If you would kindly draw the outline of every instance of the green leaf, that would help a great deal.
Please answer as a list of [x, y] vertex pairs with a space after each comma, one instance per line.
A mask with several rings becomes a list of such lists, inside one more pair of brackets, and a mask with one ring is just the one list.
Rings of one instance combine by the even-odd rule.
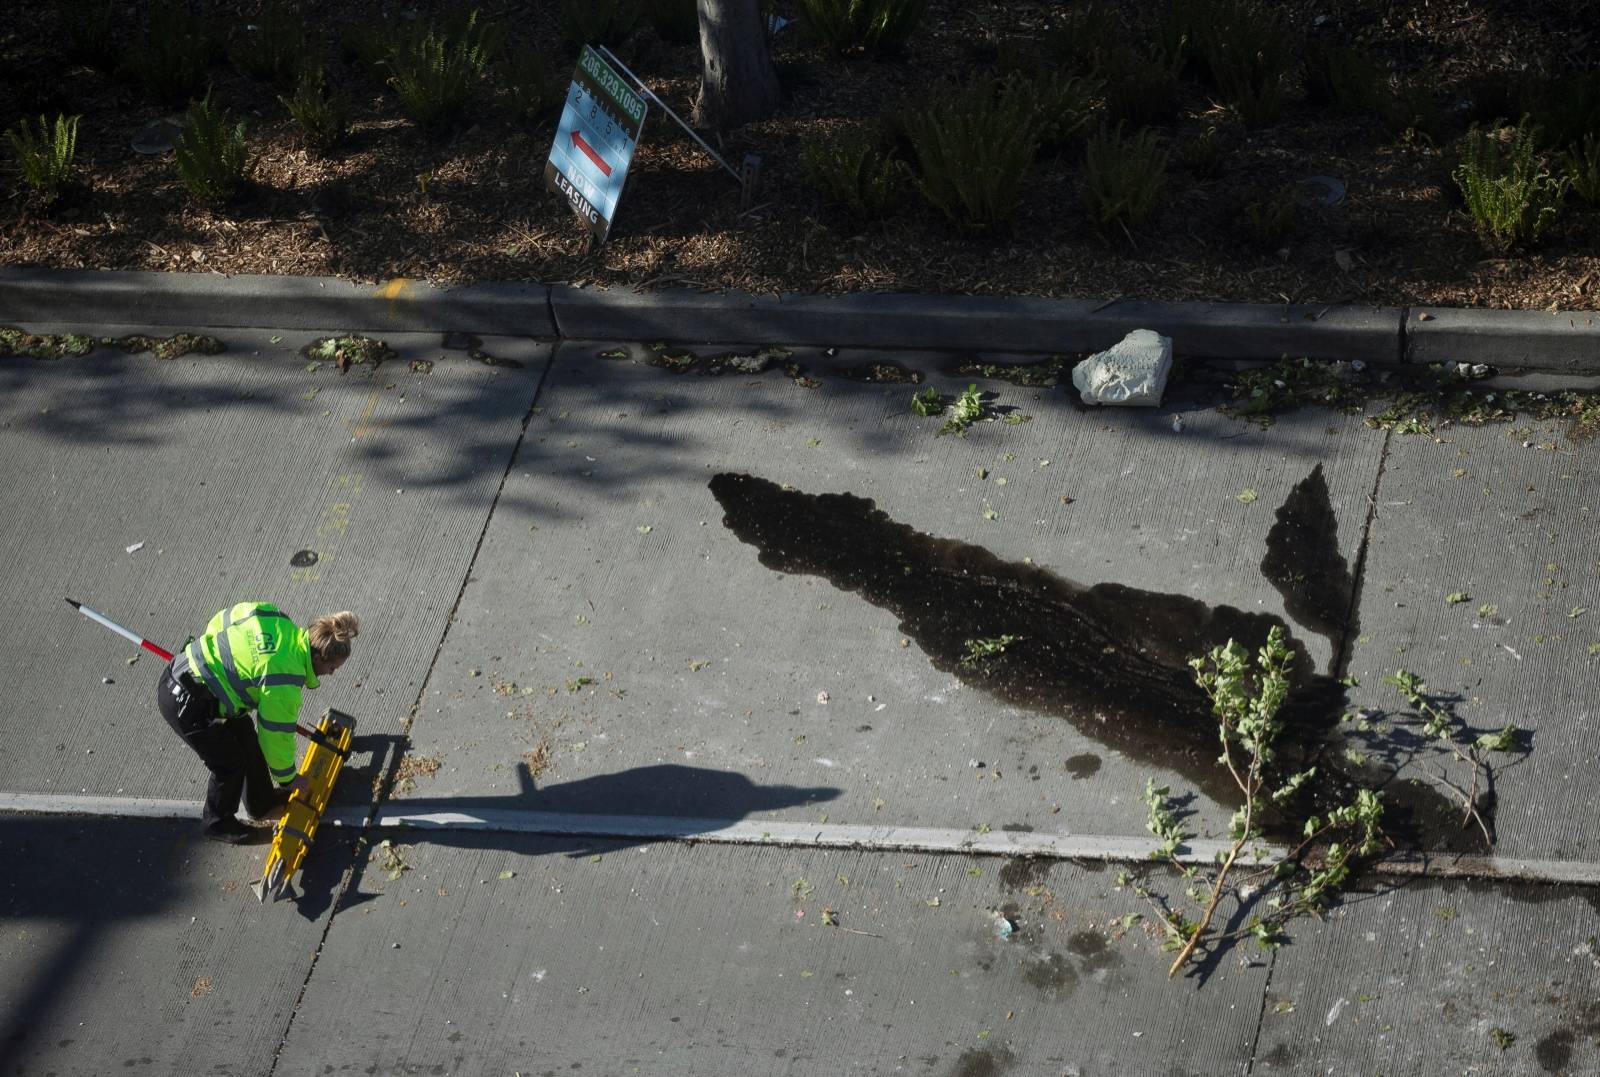
[[1235, 496], [1237, 500], [1245, 504], [1249, 504], [1255, 502], [1259, 496], [1256, 490], [1250, 488], [1246, 488]]
[[498, 878], [501, 880], [508, 880], [514, 878], [517, 873], [513, 870], [504, 870], [499, 873]]
[[1452, 605], [1460, 604], [1469, 601], [1470, 595], [1464, 592], [1453, 592], [1445, 595], [1445, 603]]

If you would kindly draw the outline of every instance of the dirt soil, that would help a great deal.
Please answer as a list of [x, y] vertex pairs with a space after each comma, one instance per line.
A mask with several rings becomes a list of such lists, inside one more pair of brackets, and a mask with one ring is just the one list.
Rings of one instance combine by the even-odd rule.
[[[1472, 113], [1473, 76], [1519, 69], [1566, 70], [1594, 52], [1600, 10], [1594, 1], [1337, 0], [1282, 5], [1305, 34], [1355, 38], [1393, 71], [1432, 87], [1452, 126], [1439, 139], [1391, 134], [1375, 116], [1338, 117], [1295, 99], [1279, 122], [1250, 129], [1188, 85], [1180, 120], [1159, 129], [1175, 150], [1210, 125], [1222, 130], [1228, 147], [1220, 175], [1204, 181], [1174, 165], [1163, 209], [1130, 239], [1107, 243], [1090, 230], [1079, 202], [1081, 143], [1038, 163], [1014, 227], [990, 238], [964, 239], [917, 197], [887, 220], [862, 228], [818, 200], [799, 168], [802, 137], [866, 122], [925, 97], [942, 80], [991, 72], [1004, 42], [1034, 38], [1060, 16], [1063, 5], [934, 0], [902, 59], [834, 59], [791, 25], [773, 39], [787, 98], [779, 115], [721, 139], [725, 157], [763, 156], [763, 185], [754, 207], [742, 211], [734, 182], [653, 108], [611, 239], [599, 249], [541, 176], [556, 124], [516, 119], [503, 89], [489, 84], [464, 127], [432, 138], [404, 117], [394, 94], [337, 48], [342, 22], [406, 16], [362, 0], [317, 14], [329, 80], [351, 99], [354, 134], [326, 157], [306, 150], [271, 86], [241, 76], [220, 53], [210, 72], [216, 99], [248, 123], [250, 191], [227, 207], [196, 205], [179, 183], [171, 156], [142, 156], [129, 148], [136, 131], [176, 110], [153, 103], [134, 81], [64, 61], [60, 52], [69, 5], [6, 4], [0, 14], [0, 124], [59, 110], [81, 114], [79, 182], [55, 208], [41, 209], [11, 176], [0, 182], [0, 263], [80, 268], [327, 275], [374, 281], [400, 276], [452, 283], [491, 279], [784, 292], [897, 291], [927, 293], [1591, 308], [1600, 283], [1600, 211], [1574, 200], [1537, 252], [1509, 257], [1488, 252], [1472, 232], [1449, 177], [1449, 145]], [[1275, 250], [1244, 238], [1242, 196], [1315, 175], [1339, 177], [1349, 194], [1333, 207], [1302, 205], [1293, 233]], [[699, 50], [642, 30], [619, 51], [674, 109], [687, 116], [698, 79]], [[485, 0], [483, 13], [550, 53], [559, 79], [576, 56], [559, 38], [559, 3]], [[237, 34], [257, 5], [210, 5], [216, 24]], [[119, 40], [131, 41], [142, 21], [143, 4], [120, 4]], [[452, 5], [420, 0], [422, 16]], [[1148, 6], [1125, 4], [1136, 25]]]

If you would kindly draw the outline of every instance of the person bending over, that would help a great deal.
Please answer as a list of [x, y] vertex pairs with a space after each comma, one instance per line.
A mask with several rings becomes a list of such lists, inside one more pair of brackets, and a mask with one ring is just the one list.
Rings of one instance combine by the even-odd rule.
[[317, 689], [320, 678], [336, 672], [348, 658], [360, 625], [356, 615], [348, 611], [324, 615], [303, 629], [271, 603], [245, 601], [215, 614], [200, 637], [193, 640], [162, 670], [157, 691], [158, 707], [170, 727], [193, 749], [210, 771], [202, 817], [202, 831], [208, 839], [237, 844], [261, 833], [236, 818], [242, 792], [247, 813], [258, 822], [280, 815], [294, 789], [304, 787], [304, 779], [297, 776], [295, 732], [304, 689]]

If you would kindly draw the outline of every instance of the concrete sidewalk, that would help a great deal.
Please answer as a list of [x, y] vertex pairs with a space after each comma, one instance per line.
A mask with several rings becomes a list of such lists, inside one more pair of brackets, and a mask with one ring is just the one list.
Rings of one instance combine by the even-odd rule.
[[[261, 852], [195, 845], [190, 822], [0, 814], [0, 835], [18, 865], [0, 906], [20, 943], [0, 957], [11, 1021], [0, 1051], [7, 1072], [99, 1073], [126, 1060], [155, 1072], [375, 1072], [908, 1073], [1583, 1072], [1596, 1067], [1592, 890], [1421, 879], [1379, 882], [1273, 956], [1233, 950], [1199, 976], [1169, 983], [1154, 940], [1122, 917], [1146, 910], [1107, 867], [872, 848], [875, 832], [1088, 839], [1139, 849], [1146, 777], [1193, 794], [1189, 824], [1208, 840], [1222, 836], [1234, 805], [1215, 765], [1215, 730], [1173, 709], [1164, 683], [1085, 696], [1102, 647], [1180, 662], [1218, 632], [1282, 620], [1318, 672], [1353, 675], [1340, 707], [1389, 712], [1372, 734], [1334, 723], [1330, 757], [1383, 773], [1423, 845], [1471, 849], [1439, 779], [1461, 778], [1448, 754], [1422, 740], [1381, 676], [1413, 669], [1477, 730], [1518, 723], [1532, 744], [1496, 771], [1496, 856], [1594, 870], [1600, 806], [1584, 776], [1600, 754], [1592, 707], [1600, 565], [1592, 550], [1596, 450], [1549, 423], [1448, 429], [1441, 440], [1368, 429], [1359, 416], [1305, 408], [1264, 429], [1222, 416], [1205, 386], [1179, 384], [1160, 411], [1085, 411], [1063, 390], [953, 374], [944, 355], [895, 352], [920, 385], [851, 380], [883, 351], [799, 347], [777, 360], [740, 347], [719, 376], [664, 370], [649, 343], [484, 337], [470, 354], [444, 333], [386, 333], [395, 358], [342, 373], [301, 350], [344, 324], [215, 329], [227, 352], [165, 361], [103, 349], [81, 359], [0, 361], [0, 439], [13, 463], [0, 535], [11, 555], [0, 571], [13, 673], [0, 719], [0, 795], [73, 795], [73, 806], [199, 798], [204, 772], [155, 717], [153, 665], [61, 604], [70, 594], [171, 646], [235, 598], [276, 600], [301, 619], [348, 607], [364, 618], [353, 661], [312, 698], [358, 715], [358, 753], [340, 786], [341, 813], [356, 822], [374, 808], [372, 789], [404, 757], [387, 814], [500, 819], [476, 830], [331, 830], [314, 852], [300, 902], [261, 909], [246, 894]], [[782, 833], [782, 849], [519, 833], [520, 818], [636, 817], [639, 833], [694, 835], [721, 824]], [[996, 418], [954, 437], [909, 410], [914, 388], [954, 393], [977, 379]], [[971, 639], [1022, 637], [997, 663], [965, 663]], [[1021, 937], [995, 939], [993, 912], [1015, 902]], [[91, 311], [51, 327], [120, 335]], [[1349, 630], [1321, 615], [1355, 601]]]

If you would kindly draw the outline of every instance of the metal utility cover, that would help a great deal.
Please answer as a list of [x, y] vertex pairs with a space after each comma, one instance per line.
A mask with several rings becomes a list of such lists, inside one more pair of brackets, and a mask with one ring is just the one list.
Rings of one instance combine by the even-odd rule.
[[646, 117], [646, 102], [590, 47], [584, 46], [567, 95], [566, 102], [545, 169], [546, 186], [566, 198], [576, 213], [585, 219], [599, 242], [606, 239], [622, 193], [627, 171]]

